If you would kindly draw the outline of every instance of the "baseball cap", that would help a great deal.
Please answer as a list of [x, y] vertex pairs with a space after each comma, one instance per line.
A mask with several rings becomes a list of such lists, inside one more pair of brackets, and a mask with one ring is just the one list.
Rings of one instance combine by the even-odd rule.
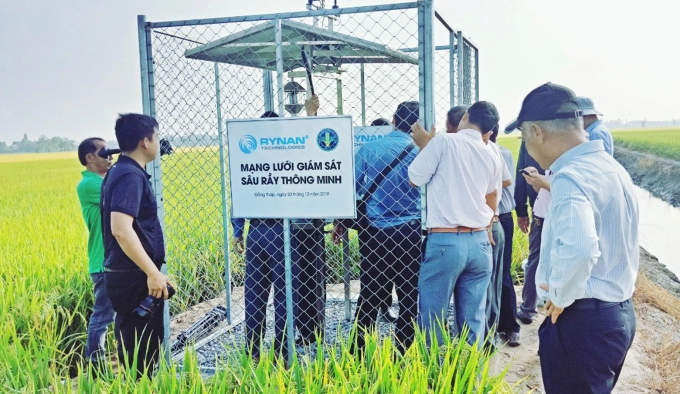
[[587, 97], [577, 97], [577, 102], [579, 105], [583, 113], [583, 115], [594, 115], [603, 116], [603, 114], [598, 111], [594, 106], [593, 100]]
[[507, 134], [512, 132], [520, 126], [523, 121], [536, 121], [577, 118], [582, 116], [582, 112], [573, 91], [566, 87], [556, 84], [550, 83], [546, 83], [533, 90], [525, 97], [519, 114], [516, 120], [512, 122], [505, 127], [505, 133]]

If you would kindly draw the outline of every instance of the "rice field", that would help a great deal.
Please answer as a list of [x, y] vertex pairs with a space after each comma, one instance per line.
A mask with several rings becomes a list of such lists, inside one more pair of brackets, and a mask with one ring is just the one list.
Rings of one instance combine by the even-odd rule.
[[648, 129], [626, 130], [616, 130], [612, 132], [613, 137], [616, 145], [642, 152], [648, 153], [675, 160], [680, 161], [680, 128], [667, 128], [663, 129]]
[[[17, 155], [0, 155], [0, 245], [0, 392], [67, 392], [72, 382], [63, 380], [77, 375], [82, 368], [87, 319], [92, 301], [91, 283], [87, 274], [87, 236], [75, 191], [82, 169], [73, 152], [61, 153]], [[325, 364], [321, 362], [285, 372], [269, 364], [251, 365], [244, 361], [206, 383], [198, 379], [199, 373], [190, 353], [183, 371], [177, 371], [175, 366], [166, 366], [154, 381], [142, 380], [137, 383], [124, 380], [120, 375], [97, 381], [81, 377], [76, 380], [79, 392], [221, 392], [237, 383], [250, 382], [244, 392], [258, 392], [257, 387], [279, 388], [287, 384], [316, 384], [318, 379], [325, 379], [329, 386], [341, 390], [343, 382], [351, 382], [352, 387], [367, 383], [367, 377], [375, 377], [375, 384], [384, 391], [389, 387], [414, 387], [422, 384], [443, 388], [437, 374], [444, 373], [453, 379], [468, 379], [484, 375], [488, 355], [476, 354], [470, 348], [460, 347], [470, 357], [477, 357], [476, 362], [466, 365], [467, 377], [455, 378], [455, 369], [433, 362], [433, 356], [421, 352], [412, 356], [423, 362], [393, 363], [383, 356], [382, 364], [354, 366], [342, 354]], [[191, 165], [217, 168], [214, 155], [201, 161], [195, 152], [179, 152], [171, 156], [178, 164], [165, 170], [168, 179], [186, 178], [187, 182], [180, 185], [166, 184], [166, 206], [184, 207], [188, 210], [176, 218], [171, 210], [166, 212], [166, 236], [169, 241], [182, 237], [183, 241], [169, 248], [170, 274], [180, 289], [172, 308], [174, 314], [190, 306], [181, 299], [201, 300], [224, 290], [224, 261], [222, 248], [221, 207], [214, 203], [211, 193], [215, 193], [213, 179], [191, 179]], [[328, 250], [328, 264], [340, 273], [342, 264], [339, 249], [334, 246]], [[486, 392], [497, 385], [502, 388], [501, 379], [489, 377], [479, 390]], [[243, 277], [239, 260], [233, 255], [233, 281]], [[412, 373], [395, 375], [396, 368], [415, 368]], [[517, 248], [526, 249], [526, 241], [517, 237]], [[352, 258], [358, 261], [358, 249], [353, 241]], [[247, 374], [248, 368], [256, 370], [253, 376]], [[343, 375], [343, 368], [355, 368]], [[373, 346], [390, 346], [384, 343]]]

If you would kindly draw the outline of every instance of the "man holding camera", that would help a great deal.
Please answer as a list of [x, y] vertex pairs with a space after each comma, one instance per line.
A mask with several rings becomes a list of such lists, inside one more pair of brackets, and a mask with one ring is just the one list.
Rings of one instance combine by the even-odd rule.
[[145, 166], [156, 158], [159, 152], [158, 124], [153, 117], [137, 114], [124, 114], [119, 117], [115, 126], [116, 137], [122, 153], [118, 160], [108, 172], [103, 182], [101, 203], [104, 250], [104, 264], [106, 288], [113, 307], [116, 312], [115, 326], [119, 360], [137, 371], [137, 378], [143, 374], [150, 375], [160, 355], [160, 346], [164, 332], [163, 321], [164, 303], [160, 302], [154, 312], [141, 314], [134, 311], [147, 296], [167, 300], [170, 282], [160, 269], [166, 259], [163, 235], [157, 212], [157, 202]]
[[103, 178], [112, 164], [112, 158], [109, 154], [102, 158], [99, 153], [106, 150], [106, 142], [100, 138], [87, 138], [78, 146], [78, 156], [80, 163], [86, 168], [82, 173], [83, 178], [76, 188], [83, 216], [88, 232], [88, 272], [93, 283], [94, 297], [93, 310], [89, 320], [86, 347], [86, 358], [95, 368], [99, 367], [105, 352], [105, 340], [107, 328], [114, 320], [115, 314], [105, 288], [103, 271], [104, 249], [101, 228], [101, 213], [100, 209], [101, 189]]

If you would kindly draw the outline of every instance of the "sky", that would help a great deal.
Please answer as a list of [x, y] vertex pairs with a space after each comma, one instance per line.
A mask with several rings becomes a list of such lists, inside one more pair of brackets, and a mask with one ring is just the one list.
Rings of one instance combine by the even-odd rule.
[[[541, 83], [550, 82], [566, 85], [580, 95], [590, 96], [606, 119], [640, 119], [661, 120], [680, 119], [680, 51], [679, 4], [669, 0], [582, 0], [560, 1], [531, 0], [435, 0], [435, 7], [454, 29], [460, 29], [480, 48], [480, 98], [497, 104], [503, 125], [515, 117], [526, 94]], [[177, 20], [304, 10], [305, 0], [216, 1], [212, 0], [59, 0], [0, 0], [0, 141], [9, 142], [19, 140], [25, 132], [33, 141], [40, 136], [60, 136], [78, 140], [95, 135], [114, 140], [113, 126], [118, 113], [142, 111], [136, 15], [144, 13], [149, 21]], [[340, 7], [387, 3], [379, 0], [338, 0]]]

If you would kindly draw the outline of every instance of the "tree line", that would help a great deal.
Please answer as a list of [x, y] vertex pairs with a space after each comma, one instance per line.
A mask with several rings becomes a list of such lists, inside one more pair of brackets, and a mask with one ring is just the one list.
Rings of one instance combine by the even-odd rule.
[[35, 141], [30, 141], [25, 133], [21, 141], [15, 141], [8, 145], [8, 144], [0, 140], [0, 154], [5, 153], [30, 153], [53, 152], [76, 151], [79, 143], [64, 137], [55, 137], [49, 138], [45, 136], [41, 136]]

